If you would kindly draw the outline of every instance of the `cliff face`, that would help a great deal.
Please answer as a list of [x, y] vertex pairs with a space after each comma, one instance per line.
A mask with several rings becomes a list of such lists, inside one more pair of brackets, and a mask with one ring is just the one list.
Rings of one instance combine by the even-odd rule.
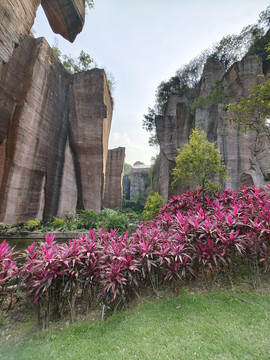
[[34, 22], [35, 14], [41, 0], [2, 0], [0, 4], [0, 64], [8, 62], [11, 57], [14, 48], [28, 36], [30, 32], [32, 26]]
[[130, 196], [130, 200], [135, 200], [140, 203], [145, 204], [146, 200], [147, 197], [146, 192], [148, 185], [148, 174], [149, 168], [135, 168], [135, 167], [131, 169], [131, 172], [129, 176], [130, 182], [130, 190], [129, 188]]
[[197, 127], [207, 133], [208, 140], [217, 143], [225, 162], [229, 174], [229, 178], [224, 185], [235, 190], [242, 185], [265, 185], [264, 177], [270, 172], [270, 141], [265, 135], [257, 135], [252, 129], [245, 134], [241, 133], [241, 127], [229, 123], [222, 118], [226, 115], [226, 108], [228, 103], [235, 101], [248, 94], [248, 84], [257, 83], [258, 77], [263, 71], [263, 63], [255, 56], [249, 56], [234, 64], [226, 73], [216, 59], [210, 58], [205, 65], [198, 91], [199, 96], [207, 97], [213, 90], [218, 88], [221, 94], [217, 101], [197, 107], [194, 114], [190, 109], [191, 102], [185, 101], [173, 94], [169, 100], [165, 115], [156, 117], [157, 134], [161, 151], [159, 173], [158, 190], [165, 200], [183, 189], [170, 187], [172, 181], [170, 172], [175, 165], [174, 159], [177, 154], [177, 149], [187, 142], [192, 128]]
[[113, 149], [108, 151], [108, 154], [106, 168], [105, 187], [104, 200], [104, 204], [103, 204], [105, 208], [115, 209], [117, 208], [122, 209], [123, 189], [123, 176], [125, 157], [125, 148], [121, 147], [117, 147], [119, 148]]
[[8, 64], [0, 66], [0, 112], [1, 116], [0, 127], [0, 222], [15, 223], [36, 218], [47, 220], [56, 215], [62, 216], [68, 212], [74, 212], [77, 204], [99, 211], [102, 206], [109, 134], [112, 116], [112, 101], [107, 84], [106, 76], [103, 70], [96, 69], [79, 74], [68, 75], [44, 38], [36, 39], [29, 37], [15, 50], [12, 58]]
[[73, 42], [77, 35], [82, 29], [84, 24], [85, 10], [85, 5], [84, 0], [41, 0], [15, 0], [1, 0], [0, 7], [0, 65], [9, 61], [15, 48], [28, 36], [33, 25], [37, 9], [40, 3], [41, 2], [46, 15], [54, 32], [61, 35], [68, 40]]
[[87, 209], [92, 209], [96, 211], [100, 211], [102, 204], [108, 147], [108, 143], [112, 117], [112, 101], [108, 93], [107, 83], [105, 73], [99, 69], [95, 69], [84, 73], [76, 74], [71, 77], [70, 92], [69, 91], [71, 109], [70, 114], [70, 130], [71, 146], [74, 150], [75, 162], [75, 167], [78, 173], [80, 180], [78, 184], [78, 204]]

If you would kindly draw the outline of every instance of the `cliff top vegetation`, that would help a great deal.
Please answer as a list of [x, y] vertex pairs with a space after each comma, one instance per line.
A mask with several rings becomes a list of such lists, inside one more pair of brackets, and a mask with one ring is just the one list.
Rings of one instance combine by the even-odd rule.
[[164, 115], [169, 96], [173, 94], [183, 97], [188, 103], [193, 101], [195, 97], [196, 89], [199, 83], [205, 63], [209, 57], [216, 57], [224, 68], [224, 72], [235, 62], [240, 60], [247, 54], [259, 56], [263, 61], [267, 60], [267, 52], [266, 47], [268, 40], [264, 37], [270, 26], [270, 5], [266, 10], [260, 13], [259, 18], [256, 24], [245, 26], [239, 34], [228, 35], [224, 37], [210, 49], [207, 49], [193, 59], [187, 64], [181, 66], [169, 80], [163, 81], [157, 86], [155, 103], [152, 108], [148, 107], [148, 114], [143, 115], [143, 128], [150, 133], [149, 144], [152, 146], [158, 145], [156, 134], [155, 115]]

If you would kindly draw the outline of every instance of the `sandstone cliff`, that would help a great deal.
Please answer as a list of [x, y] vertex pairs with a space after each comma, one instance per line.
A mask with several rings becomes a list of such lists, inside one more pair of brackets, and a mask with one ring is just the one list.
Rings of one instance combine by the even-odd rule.
[[230, 124], [222, 119], [226, 114], [227, 103], [235, 101], [248, 94], [247, 86], [251, 83], [257, 83], [259, 75], [263, 73], [263, 62], [256, 56], [246, 56], [240, 61], [236, 63], [225, 73], [224, 69], [215, 57], [210, 57], [205, 65], [199, 86], [196, 92], [198, 97], [207, 97], [213, 90], [218, 89], [220, 95], [216, 100], [200, 106], [192, 114], [191, 105], [196, 97], [188, 100], [172, 94], [168, 102], [165, 115], [156, 117], [156, 123], [157, 135], [160, 146], [159, 179], [156, 190], [162, 195], [165, 201], [170, 197], [183, 189], [171, 187], [171, 171], [175, 165], [174, 159], [177, 154], [177, 149], [187, 142], [192, 128], [197, 127], [207, 133], [208, 140], [216, 143], [221, 152], [230, 176], [224, 186], [235, 189], [244, 184], [262, 185], [266, 183], [264, 179], [270, 172], [270, 143], [268, 138], [262, 135], [258, 136], [255, 132], [250, 130], [245, 135], [241, 131], [241, 127]]
[[1, 116], [0, 127], [0, 222], [15, 223], [36, 218], [47, 220], [56, 215], [62, 216], [68, 212], [74, 212], [78, 204], [90, 209], [100, 211], [103, 201], [104, 183], [108, 146], [108, 140], [112, 116], [112, 102], [104, 70], [95, 69], [79, 74], [71, 75], [66, 72], [45, 39], [28, 37], [14, 52], [13, 56], [8, 64], [0, 66], [0, 112]]
[[46, 15], [48, 19], [53, 31], [61, 35], [68, 40], [73, 42], [77, 35], [82, 29], [84, 24], [85, 10], [85, 4], [84, 0], [41, 0], [14, 0], [1, 0], [0, 5], [0, 65], [9, 61], [13, 53], [13, 49], [17, 46], [28, 36], [33, 25], [37, 9], [40, 3], [41, 2]]
[[148, 176], [149, 168], [139, 168], [133, 167], [129, 176], [130, 184], [129, 195], [130, 193], [130, 199], [143, 205], [145, 204], [147, 196], [146, 192], [148, 185], [149, 187], [148, 180]]
[[123, 189], [123, 176], [125, 157], [125, 148], [121, 147], [117, 147], [119, 148], [113, 149], [108, 151], [107, 163], [106, 168], [105, 186], [104, 199], [104, 204], [103, 204], [105, 208], [115, 209], [117, 208], [122, 209]]
[[74, 152], [75, 162], [75, 166], [78, 176], [78, 204], [87, 209], [92, 209], [99, 212], [102, 206], [108, 147], [108, 143], [112, 117], [112, 100], [110, 96], [106, 78], [104, 71], [98, 69], [94, 69], [85, 73], [74, 74], [71, 78], [69, 95], [70, 113], [70, 132], [71, 146]]

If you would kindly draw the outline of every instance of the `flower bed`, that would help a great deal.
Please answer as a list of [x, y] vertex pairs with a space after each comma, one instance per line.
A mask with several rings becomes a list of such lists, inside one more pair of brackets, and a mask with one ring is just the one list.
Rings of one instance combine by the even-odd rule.
[[140, 223], [135, 233], [130, 236], [128, 232], [119, 235], [115, 229], [107, 232], [103, 229], [89, 231], [89, 234], [82, 235], [66, 244], [57, 243], [54, 239], [54, 235], [47, 235], [46, 240], [37, 246], [33, 243], [22, 255], [25, 260], [18, 272], [12, 251], [5, 241], [0, 246], [2, 257], [0, 261], [0, 286], [6, 286], [12, 278], [19, 277], [21, 288], [36, 306], [40, 323], [46, 328], [52, 318], [60, 318], [68, 308], [73, 321], [75, 317], [76, 302], [79, 297], [84, 300], [86, 309], [99, 303], [117, 308], [119, 304], [127, 302], [137, 291], [146, 286], [151, 286], [156, 293], [161, 282], [179, 281], [203, 275], [211, 288], [218, 274], [227, 274], [233, 287], [233, 275], [236, 262], [240, 260], [247, 268], [254, 287], [258, 287], [260, 274], [269, 272], [270, 236], [270, 193], [255, 187], [243, 188], [236, 192], [226, 190], [211, 197], [202, 197], [201, 191], [186, 192], [170, 199], [162, 208], [156, 218], [148, 222]]

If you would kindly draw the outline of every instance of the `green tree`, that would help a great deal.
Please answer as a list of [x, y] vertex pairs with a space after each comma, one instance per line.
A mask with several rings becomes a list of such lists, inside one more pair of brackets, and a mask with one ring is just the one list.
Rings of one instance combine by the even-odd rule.
[[132, 165], [131, 165], [127, 163], [125, 163], [124, 166], [124, 175], [129, 175], [131, 173]]
[[69, 55], [61, 55], [61, 52], [60, 54], [62, 57], [62, 61], [63, 65], [68, 72], [72, 74], [74, 73], [83, 72], [89, 70], [93, 68], [98, 65], [94, 62], [94, 61], [89, 54], [86, 53], [82, 50], [77, 60]]
[[213, 192], [219, 190], [223, 181], [224, 181], [227, 176], [226, 168], [222, 160], [222, 156], [214, 143], [209, 142], [206, 138], [206, 133], [197, 129], [194, 129], [189, 139], [189, 143], [182, 146], [178, 151], [178, 155], [175, 160], [176, 161], [176, 165], [172, 172], [174, 180], [172, 184], [173, 186], [180, 184], [194, 188], [201, 186], [203, 193]]
[[133, 165], [134, 166], [139, 166], [146, 165], [144, 163], [140, 161], [136, 161]]
[[258, 85], [252, 84], [250, 86], [250, 93], [247, 97], [242, 97], [239, 102], [230, 103], [228, 106], [226, 119], [234, 123], [242, 125], [243, 127], [242, 131], [245, 132], [249, 129], [254, 129], [258, 133], [265, 132], [269, 135], [269, 125], [267, 119], [270, 114], [270, 77], [260, 76], [261, 81]]
[[156, 214], [157, 214], [164, 203], [163, 197], [156, 192], [152, 195], [148, 195], [147, 199], [143, 212], [143, 216], [144, 220], [152, 220]]
[[157, 146], [158, 146], [158, 141], [156, 132], [156, 128], [155, 119], [156, 113], [154, 109], [150, 108], [148, 108], [148, 114], [144, 115], [143, 116], [143, 122], [142, 126], [146, 131], [151, 133], [148, 141], [149, 145], [154, 147]]

